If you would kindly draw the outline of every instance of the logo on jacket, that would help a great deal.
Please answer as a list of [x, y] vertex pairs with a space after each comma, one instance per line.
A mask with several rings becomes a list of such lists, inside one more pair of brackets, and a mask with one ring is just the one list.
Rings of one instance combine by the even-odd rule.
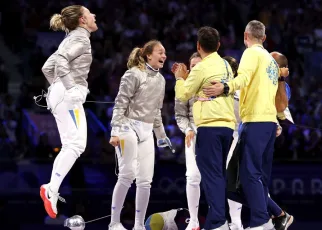
[[269, 78], [273, 83], [273, 85], [277, 85], [279, 73], [279, 69], [278, 65], [275, 60], [272, 60], [266, 70], [267, 73]]

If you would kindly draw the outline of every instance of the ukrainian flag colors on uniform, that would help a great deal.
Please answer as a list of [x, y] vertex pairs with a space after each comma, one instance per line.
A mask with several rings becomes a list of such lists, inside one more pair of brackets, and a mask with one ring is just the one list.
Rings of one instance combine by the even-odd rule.
[[77, 109], [73, 109], [75, 110], [69, 110], [71, 116], [74, 122], [76, 127], [78, 128], [79, 126], [80, 121], [79, 116], [79, 110]]
[[120, 145], [118, 146], [121, 156], [123, 156], [124, 150], [124, 148], [125, 140], [123, 139], [120, 140]]
[[162, 216], [160, 214], [156, 213], [152, 215], [146, 220], [145, 225], [146, 230], [162, 230], [164, 226], [164, 220]]

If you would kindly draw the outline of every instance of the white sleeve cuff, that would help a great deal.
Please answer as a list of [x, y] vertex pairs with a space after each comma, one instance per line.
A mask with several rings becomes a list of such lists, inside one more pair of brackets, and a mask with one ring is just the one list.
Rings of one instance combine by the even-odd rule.
[[120, 127], [112, 127], [111, 133], [111, 137], [114, 136], [119, 136], [119, 133]]
[[158, 127], [159, 128], [154, 128], [153, 130], [157, 139], [162, 139], [166, 137], [166, 133], [165, 132], [163, 124], [162, 126]]
[[185, 134], [186, 136], [189, 131], [193, 131], [189, 126], [187, 129], [186, 127]]

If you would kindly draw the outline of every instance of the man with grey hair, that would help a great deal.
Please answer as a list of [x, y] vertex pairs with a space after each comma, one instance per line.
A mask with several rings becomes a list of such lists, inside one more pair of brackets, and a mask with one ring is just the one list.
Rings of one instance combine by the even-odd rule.
[[[259, 21], [255, 20], [254, 20], [250, 22], [249, 22], [247, 26], [246, 25], [245, 33], [247, 33], [249, 37], [250, 37], [255, 41], [257, 41], [257, 43], [261, 44], [265, 41], [266, 37], [265, 32], [265, 27], [263, 23]], [[244, 43], [246, 46], [248, 48], [245, 40], [244, 38]]]
[[[266, 38], [264, 24], [253, 19], [246, 27], [244, 34], [244, 42], [247, 48], [244, 52], [241, 59], [238, 71], [238, 76], [234, 79], [226, 83], [213, 82], [212, 95], [217, 96], [221, 95], [226, 96], [240, 89], [239, 111], [242, 122], [239, 139], [240, 145], [240, 166], [239, 173], [242, 189], [251, 212], [250, 215], [250, 230], [270, 230], [275, 229], [271, 221], [267, 210], [268, 200], [268, 189], [271, 173], [274, 147], [277, 125], [275, 101], [279, 76], [288, 76], [288, 69], [284, 68], [280, 69], [277, 63], [267, 50], [262, 46]], [[206, 91], [203, 92], [208, 96]]]

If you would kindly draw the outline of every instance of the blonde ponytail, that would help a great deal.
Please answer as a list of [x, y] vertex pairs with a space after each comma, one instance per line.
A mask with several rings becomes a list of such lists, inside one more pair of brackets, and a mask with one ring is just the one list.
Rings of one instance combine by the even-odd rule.
[[50, 28], [55, 31], [59, 31], [59, 30], [63, 31], [68, 32], [68, 30], [65, 26], [62, 19], [62, 15], [60, 14], [55, 14], [51, 17], [50, 22]]
[[133, 67], [137, 67], [142, 70], [146, 69], [145, 68], [145, 61], [143, 57], [142, 56], [142, 52], [140, 48], [137, 47], [133, 49], [129, 56], [127, 64], [128, 69], [131, 69]]

